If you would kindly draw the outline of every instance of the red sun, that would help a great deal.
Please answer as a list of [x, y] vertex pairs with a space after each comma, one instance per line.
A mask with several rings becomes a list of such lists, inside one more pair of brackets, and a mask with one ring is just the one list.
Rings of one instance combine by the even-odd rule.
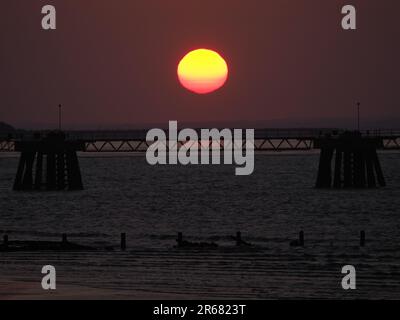
[[210, 93], [222, 87], [228, 79], [228, 67], [226, 62], [220, 54], [212, 50], [206, 49], [197, 49], [186, 54], [181, 60], [178, 66], [178, 70], [177, 71], [179, 80], [182, 86], [189, 90], [198, 94], [205, 94]]

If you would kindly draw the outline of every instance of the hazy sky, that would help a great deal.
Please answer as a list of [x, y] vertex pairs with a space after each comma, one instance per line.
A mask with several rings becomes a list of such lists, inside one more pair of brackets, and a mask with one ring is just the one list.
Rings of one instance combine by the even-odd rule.
[[[361, 100], [364, 125], [379, 125], [396, 126], [396, 119], [400, 119], [400, 89], [399, 84], [400, 60], [400, 1], [396, 0], [201, 0], [107, 0], [2, 0], [0, 14], [0, 120], [21, 127], [33, 127], [57, 125], [57, 104], [62, 103], [64, 107], [64, 123], [69, 127], [91, 128], [147, 125], [175, 120], [188, 123], [241, 123], [246, 125], [309, 126], [333, 126], [352, 125], [355, 112], [355, 102]], [[182, 88], [177, 80], [176, 68], [179, 61], [189, 50], [203, 47], [216, 50], [226, 58], [230, 71], [230, 77], [225, 87], [213, 94], [201, 96], [189, 92]], [[345, 31], [341, 29], [341, 7], [346, 4], [354, 4], [358, 11], [358, 31]], [[45, 31], [41, 29], [41, 6], [52, 3], [57, 8], [57, 31]]]

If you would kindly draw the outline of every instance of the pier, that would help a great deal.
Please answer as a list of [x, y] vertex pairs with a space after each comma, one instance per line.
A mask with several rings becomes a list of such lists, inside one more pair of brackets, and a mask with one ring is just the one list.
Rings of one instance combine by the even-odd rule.
[[[83, 152], [97, 153], [106, 152], [116, 153], [137, 152], [145, 152], [152, 142], [146, 141], [146, 136], [147, 130], [127, 130], [123, 131], [66, 131], [65, 133], [68, 140], [82, 141], [84, 144]], [[254, 146], [256, 151], [306, 151], [314, 149], [319, 149], [315, 142], [328, 135], [332, 137], [336, 137], [345, 132], [345, 130], [333, 129], [256, 129]], [[378, 149], [383, 150], [400, 150], [400, 129], [396, 130], [367, 130], [361, 131], [362, 137], [378, 138], [382, 143]], [[23, 133], [17, 133], [3, 134], [0, 138], [0, 152], [13, 152], [17, 151], [15, 147], [18, 142], [32, 140], [34, 136], [34, 132], [27, 132]], [[48, 132], [44, 131], [39, 134], [44, 135]], [[181, 142], [180, 146], [184, 145], [185, 142]]]
[[[17, 191], [42, 190], [82, 190], [83, 186], [78, 159], [77, 152], [110, 153], [145, 152], [153, 142], [146, 139], [147, 130], [135, 130], [133, 131], [105, 131], [101, 132], [87, 131], [74, 131], [64, 132], [60, 131], [46, 132], [29, 132], [17, 135], [7, 134], [0, 138], [0, 152], [20, 152], [21, 154], [13, 189]], [[320, 158], [316, 186], [318, 188], [364, 188], [385, 187], [386, 183], [377, 152], [379, 150], [400, 150], [400, 130], [386, 130], [346, 131], [335, 129], [272, 130], [257, 129], [254, 136], [254, 150], [274, 152], [285, 151], [309, 151], [315, 149], [320, 149]], [[221, 137], [220, 141], [210, 141], [208, 147], [224, 149], [224, 141]], [[188, 141], [177, 141], [177, 148], [185, 148]], [[198, 141], [198, 149], [204, 148], [203, 141]], [[334, 171], [332, 167], [332, 160], [335, 156]], [[168, 152], [168, 144], [166, 140], [166, 149]], [[243, 146], [247, 142], [243, 139]], [[47, 165], [44, 169], [44, 160]]]

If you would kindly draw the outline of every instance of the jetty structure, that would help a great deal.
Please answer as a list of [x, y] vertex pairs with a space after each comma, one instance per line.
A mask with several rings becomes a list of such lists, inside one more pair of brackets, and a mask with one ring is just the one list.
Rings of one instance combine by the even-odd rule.
[[13, 189], [17, 191], [42, 190], [48, 191], [63, 190], [82, 190], [83, 186], [77, 152], [85, 150], [85, 142], [78, 140], [68, 140], [65, 133], [61, 131], [52, 131], [43, 136], [39, 133], [35, 134], [32, 139], [26, 140], [15, 141], [15, 151], [21, 152], [17, 171], [14, 183]]
[[[20, 160], [14, 184], [14, 190], [82, 190], [83, 186], [77, 154], [78, 151], [90, 153], [114, 153], [145, 152], [153, 142], [146, 139], [147, 130], [109, 131], [65, 131], [53, 131], [13, 133], [6, 133], [0, 134], [0, 152], [21, 152]], [[334, 188], [339, 189], [384, 187], [386, 183], [381, 165], [378, 156], [377, 150], [400, 150], [400, 130], [377, 130], [349, 131], [337, 129], [256, 129], [254, 139], [254, 150], [260, 152], [304, 151], [315, 150], [320, 150], [320, 158], [315, 187], [320, 188]], [[178, 148], [185, 148], [186, 141], [179, 141]], [[225, 142], [221, 139], [220, 144], [222, 151]]]
[[[327, 136], [315, 140], [314, 147], [320, 149], [320, 158], [316, 186], [318, 188], [366, 188], [385, 187], [386, 183], [377, 152], [377, 149], [383, 148], [383, 144], [382, 139], [375, 137], [364, 136], [358, 131], [352, 132], [348, 131], [336, 136], [325, 135]], [[331, 166], [334, 158], [334, 167]]]

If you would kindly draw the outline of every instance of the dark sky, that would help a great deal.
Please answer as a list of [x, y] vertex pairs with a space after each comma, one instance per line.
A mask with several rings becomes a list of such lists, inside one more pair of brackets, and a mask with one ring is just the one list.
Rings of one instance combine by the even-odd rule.
[[[166, 124], [168, 120], [201, 124], [227, 123], [248, 126], [350, 126], [354, 124], [355, 102], [361, 100], [363, 126], [396, 126], [400, 113], [399, 61], [400, 57], [400, 1], [396, 0], [190, 0], [29, 0], [2, 0], [0, 14], [0, 120], [21, 127], [38, 127], [55, 126], [57, 119], [57, 104], [63, 104], [65, 126], [72, 128], [92, 128], [143, 127], [157, 123]], [[176, 74], [176, 68], [180, 58], [190, 50], [202, 47], [214, 49], [226, 58], [230, 71], [230, 77], [225, 87], [213, 94], [201, 96], [188, 92], [179, 85]], [[358, 31], [345, 31], [341, 29], [341, 6], [351, 3], [357, 7]], [[41, 6], [52, 3], [57, 8], [57, 31], [45, 31], [41, 29]]]

